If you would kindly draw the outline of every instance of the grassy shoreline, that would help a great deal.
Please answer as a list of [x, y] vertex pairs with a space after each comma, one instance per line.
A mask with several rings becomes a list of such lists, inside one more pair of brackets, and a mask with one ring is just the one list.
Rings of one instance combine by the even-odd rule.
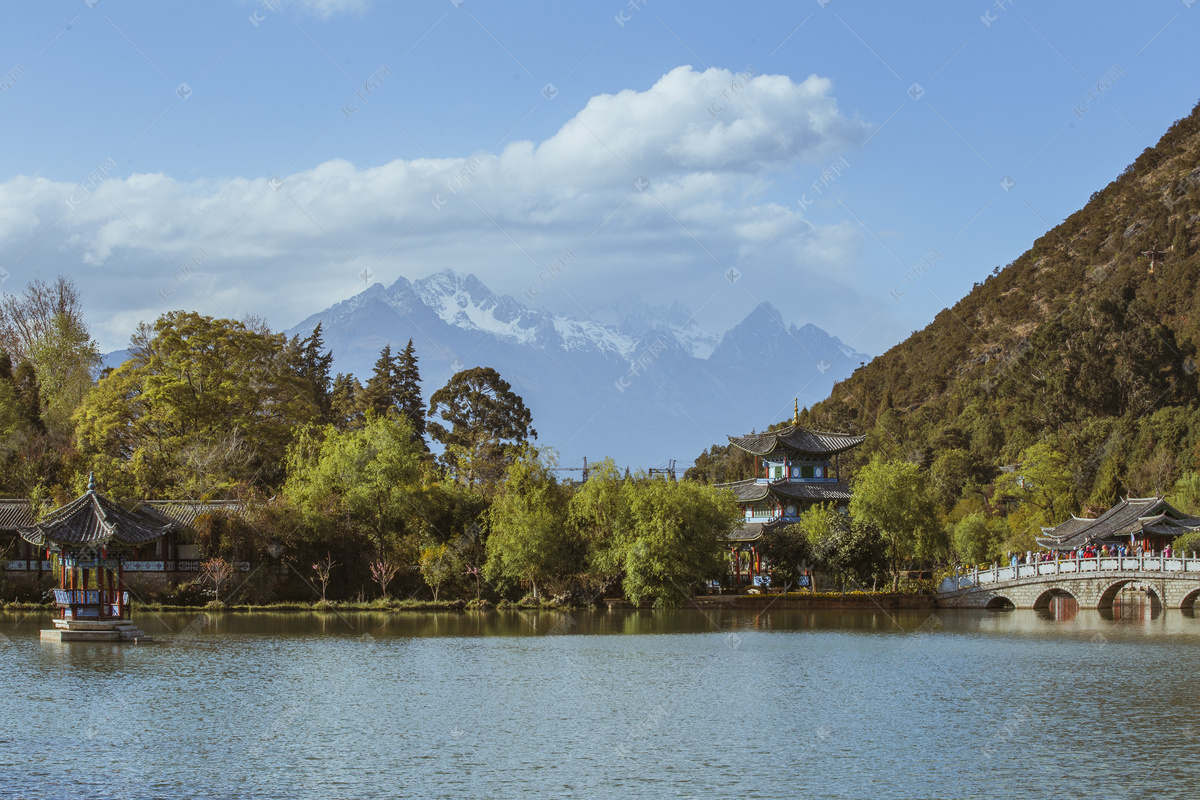
[[[548, 601], [534, 602], [527, 600], [516, 602], [505, 600], [495, 603], [487, 601], [394, 599], [357, 602], [285, 602], [266, 604], [217, 604], [195, 605], [152, 603], [137, 603], [133, 612], [190, 612], [251, 613], [291, 611], [335, 613], [350, 612], [542, 610], [561, 611], [596, 609], [649, 610], [653, 607], [648, 604], [637, 606], [621, 598], [607, 598], [593, 605], [569, 605]], [[780, 609], [821, 607], [831, 609], [911, 608], [935, 607], [937, 601], [930, 595], [879, 593], [792, 593], [785, 594], [700, 595], [694, 597], [680, 608], [725, 608]], [[0, 611], [33, 611], [54, 609], [53, 603], [26, 603], [13, 602], [0, 604]]]

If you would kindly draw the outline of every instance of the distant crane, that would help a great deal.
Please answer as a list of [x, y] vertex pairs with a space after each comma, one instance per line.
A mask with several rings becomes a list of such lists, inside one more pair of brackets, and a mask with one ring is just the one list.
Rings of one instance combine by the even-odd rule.
[[554, 467], [554, 471], [560, 471], [581, 472], [581, 482], [586, 483], [589, 477], [590, 471], [586, 455], [583, 459], [583, 467]]
[[656, 474], [661, 474], [668, 475], [672, 481], [677, 480], [676, 473], [676, 459], [670, 459], [667, 463], [667, 467], [653, 467], [648, 470], [648, 474], [651, 478]]

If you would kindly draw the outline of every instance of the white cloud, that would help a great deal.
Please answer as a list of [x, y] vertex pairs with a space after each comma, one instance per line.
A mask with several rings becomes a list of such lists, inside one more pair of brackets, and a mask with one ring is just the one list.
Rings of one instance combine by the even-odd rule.
[[[852, 256], [857, 234], [842, 226], [813, 227], [797, 208], [765, 199], [781, 178], [795, 171], [806, 186], [816, 169], [869, 135], [869, 126], [840, 112], [827, 80], [814, 76], [798, 83], [779, 75], [741, 78], [726, 70], [679, 67], [642, 92], [630, 90], [594, 97], [553, 135], [540, 143], [514, 142], [499, 152], [449, 159], [398, 160], [366, 169], [338, 159], [273, 181], [241, 178], [187, 182], [159, 173], [110, 179], [72, 208], [72, 185], [22, 176], [0, 183], [0, 265], [7, 266], [16, 282], [59, 272], [76, 277], [84, 288], [97, 332], [106, 347], [122, 346], [134, 320], [182, 306], [229, 317], [258, 312], [280, 328], [364, 288], [362, 270], [387, 283], [400, 274], [416, 278], [446, 266], [475, 273], [498, 290], [518, 295], [566, 247], [577, 255], [571, 266], [539, 300], [589, 306], [636, 291], [657, 302], [679, 298], [695, 308], [726, 290], [704, 313], [737, 317], [751, 301], [745, 287], [784, 307], [789, 289], [800, 303], [813, 286], [836, 286], [836, 265]], [[732, 265], [744, 273], [747, 283], [733, 287], [723, 276]], [[309, 5], [339, 9], [353, 4], [314, 0]]]
[[335, 15], [363, 13], [369, 5], [368, 0], [292, 0], [292, 4], [301, 7], [307, 12], [322, 19], [328, 19]]

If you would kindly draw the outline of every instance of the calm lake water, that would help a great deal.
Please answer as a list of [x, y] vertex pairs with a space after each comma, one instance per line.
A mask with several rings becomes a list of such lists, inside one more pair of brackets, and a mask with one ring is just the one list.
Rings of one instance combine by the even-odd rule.
[[208, 615], [134, 613], [141, 628], [160, 639], [153, 645], [42, 644], [36, 636], [47, 615], [0, 614], [0, 797], [41, 798], [719, 798], [1095, 798], [1200, 796], [1200, 762], [1195, 751], [1200, 620], [1173, 610], [1152, 615], [1135, 610], [1123, 618], [1082, 611], [1066, 622], [1030, 612], [770, 612], [401, 613]]

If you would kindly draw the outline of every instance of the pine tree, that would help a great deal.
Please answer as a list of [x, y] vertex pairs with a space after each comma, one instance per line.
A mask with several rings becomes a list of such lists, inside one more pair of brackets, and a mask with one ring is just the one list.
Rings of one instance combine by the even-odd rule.
[[330, 373], [333, 357], [331, 351], [323, 353], [324, 347], [321, 323], [318, 323], [311, 335], [299, 343], [299, 360], [301, 376], [311, 385], [312, 399], [321, 417], [327, 420], [332, 418], [332, 391]]
[[7, 351], [0, 350], [0, 379], [13, 383], [14, 379], [12, 365], [12, 361]]
[[364, 390], [357, 378], [352, 375], [340, 373], [333, 380], [330, 395], [330, 417], [335, 427], [341, 430], [346, 430], [357, 425], [361, 418], [360, 399]]
[[396, 408], [396, 396], [395, 367], [390, 344], [383, 348], [374, 366], [373, 373], [361, 394], [360, 408], [363, 413], [371, 412], [378, 416], [385, 416], [390, 409]]
[[426, 428], [425, 408], [421, 393], [421, 380], [413, 341], [411, 337], [403, 352], [396, 357], [393, 374], [395, 380], [396, 392], [395, 402], [400, 414], [409, 421], [415, 439], [419, 440], [423, 447], [427, 448], [424, 437]]

